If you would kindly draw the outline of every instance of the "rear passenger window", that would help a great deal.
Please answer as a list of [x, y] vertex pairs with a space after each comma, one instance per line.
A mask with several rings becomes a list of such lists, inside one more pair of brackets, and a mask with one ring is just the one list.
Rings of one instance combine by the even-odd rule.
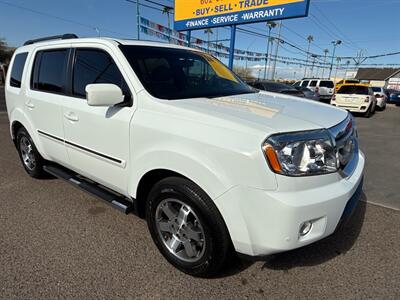
[[120, 87], [125, 96], [125, 100], [130, 99], [130, 94], [129, 89], [120, 71], [109, 54], [101, 50], [91, 49], [76, 49], [75, 62], [73, 70], [73, 80], [72, 91], [73, 95], [84, 98], [86, 95], [85, 89], [88, 84], [103, 83], [107, 83], [114, 84]]
[[318, 82], [319, 81], [311, 81], [310, 83], [310, 87], [316, 87]]
[[46, 92], [57, 93], [62, 93], [65, 91], [66, 83], [66, 65], [68, 50], [64, 49], [58, 50], [50, 50], [42, 51], [38, 52], [35, 59], [34, 70], [34, 74], [32, 84], [33, 89]]
[[24, 68], [27, 56], [28, 53], [21, 53], [16, 55], [13, 64], [11, 72], [10, 82], [10, 86], [18, 88], [22, 87], [21, 86], [21, 82]]

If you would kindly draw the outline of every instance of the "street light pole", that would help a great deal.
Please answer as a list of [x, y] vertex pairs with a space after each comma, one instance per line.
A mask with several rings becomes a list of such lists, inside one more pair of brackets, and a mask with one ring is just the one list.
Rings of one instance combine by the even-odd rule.
[[332, 74], [334, 60], [335, 56], [336, 48], [338, 45], [342, 44], [342, 41], [340, 40], [335, 40], [337, 41], [332, 41], [333, 47], [333, 53], [331, 61], [329, 76], [329, 80]]

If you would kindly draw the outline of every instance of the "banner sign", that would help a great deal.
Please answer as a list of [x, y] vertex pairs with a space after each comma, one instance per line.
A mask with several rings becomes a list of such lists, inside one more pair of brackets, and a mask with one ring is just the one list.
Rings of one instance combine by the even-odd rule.
[[308, 14], [310, 0], [175, 0], [175, 8], [174, 13], [175, 17], [174, 28], [179, 31], [224, 26], [236, 24], [240, 24], [260, 22], [274, 20], [279, 20], [307, 16]]

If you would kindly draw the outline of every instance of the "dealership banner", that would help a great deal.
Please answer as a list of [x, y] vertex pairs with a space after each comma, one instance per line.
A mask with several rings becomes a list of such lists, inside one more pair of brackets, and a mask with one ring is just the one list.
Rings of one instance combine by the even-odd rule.
[[308, 15], [309, 4], [310, 0], [175, 0], [175, 6], [174, 15], [175, 17], [174, 28], [179, 31], [186, 30], [191, 30], [203, 28], [208, 28], [238, 24], [252, 23], [273, 20], [279, 20], [300, 17], [304, 17]]

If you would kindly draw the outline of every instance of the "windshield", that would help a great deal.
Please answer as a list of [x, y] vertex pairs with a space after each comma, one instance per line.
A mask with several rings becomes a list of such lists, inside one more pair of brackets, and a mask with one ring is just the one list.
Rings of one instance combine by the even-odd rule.
[[334, 85], [333, 81], [321, 81], [320, 83], [320, 87], [333, 88], [334, 86]]
[[343, 86], [339, 89], [338, 94], [352, 94], [367, 95], [369, 94], [369, 90], [368, 87], [362, 86]]
[[139, 46], [121, 45], [120, 47], [139, 79], [147, 91], [153, 96], [162, 99], [180, 99], [205, 97], [209, 98], [249, 93], [256, 93], [253, 89], [243, 82], [223, 64], [211, 55], [199, 51], [148, 46]]

